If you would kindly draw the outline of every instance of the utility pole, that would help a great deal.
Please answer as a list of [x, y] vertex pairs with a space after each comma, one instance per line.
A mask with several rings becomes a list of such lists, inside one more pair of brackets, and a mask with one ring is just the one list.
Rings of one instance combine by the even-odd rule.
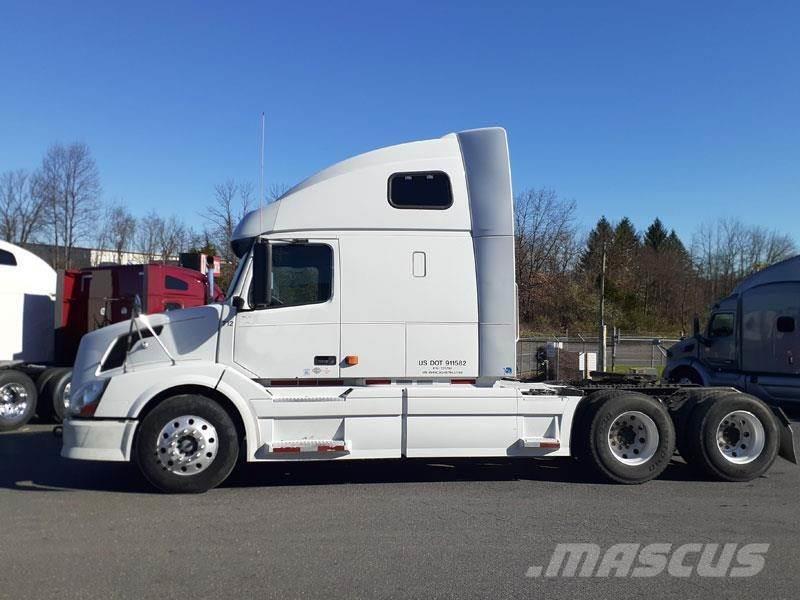
[[599, 320], [597, 369], [602, 372], [606, 370], [607, 333], [605, 321], [605, 285], [606, 265], [607, 259], [605, 242], [602, 249], [602, 263], [600, 279]]

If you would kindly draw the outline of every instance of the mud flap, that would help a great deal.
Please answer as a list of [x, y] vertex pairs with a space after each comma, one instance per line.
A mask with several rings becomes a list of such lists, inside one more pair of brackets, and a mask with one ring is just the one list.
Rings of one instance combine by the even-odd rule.
[[795, 464], [800, 464], [800, 423], [791, 421], [782, 409], [775, 407], [771, 407], [777, 418], [779, 424], [780, 436], [779, 454], [785, 459]]

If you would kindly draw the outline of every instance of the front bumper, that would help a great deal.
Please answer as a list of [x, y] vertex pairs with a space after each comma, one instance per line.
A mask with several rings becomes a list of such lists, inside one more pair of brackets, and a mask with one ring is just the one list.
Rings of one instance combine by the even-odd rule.
[[129, 461], [131, 457], [131, 452], [134, 435], [138, 421], [132, 420], [123, 420], [68, 419], [64, 420], [61, 457], [82, 460], [117, 461]]

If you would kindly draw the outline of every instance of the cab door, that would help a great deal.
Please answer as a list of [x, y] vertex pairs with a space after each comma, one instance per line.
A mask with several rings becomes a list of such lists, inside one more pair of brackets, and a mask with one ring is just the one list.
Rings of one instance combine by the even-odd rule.
[[705, 361], [713, 368], [731, 370], [738, 368], [735, 328], [735, 312], [726, 311], [713, 313], [709, 321], [707, 336], [707, 343], [702, 350]]
[[338, 379], [340, 371], [340, 301], [339, 278], [335, 272], [338, 265], [338, 242], [331, 239], [316, 239], [299, 242], [288, 240], [272, 240], [272, 300], [269, 306], [258, 309], [246, 308], [251, 304], [249, 288], [245, 300], [247, 306], [236, 315], [233, 348], [233, 361], [249, 371], [257, 378], [271, 380], [300, 379]]

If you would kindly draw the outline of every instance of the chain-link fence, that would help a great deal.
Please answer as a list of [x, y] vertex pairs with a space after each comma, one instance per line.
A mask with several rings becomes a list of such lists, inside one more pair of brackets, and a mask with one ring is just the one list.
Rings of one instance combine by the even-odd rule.
[[[667, 361], [666, 352], [667, 348], [679, 340], [675, 337], [661, 337], [644, 334], [620, 335], [608, 335], [607, 346], [607, 370], [612, 371], [632, 368], [641, 369], [652, 369], [660, 373]], [[570, 336], [535, 336], [520, 338], [517, 349], [517, 373], [522, 376], [527, 376], [538, 372], [537, 350], [547, 346], [548, 342], [557, 342], [564, 351], [579, 353], [598, 353], [598, 337], [578, 334]]]

